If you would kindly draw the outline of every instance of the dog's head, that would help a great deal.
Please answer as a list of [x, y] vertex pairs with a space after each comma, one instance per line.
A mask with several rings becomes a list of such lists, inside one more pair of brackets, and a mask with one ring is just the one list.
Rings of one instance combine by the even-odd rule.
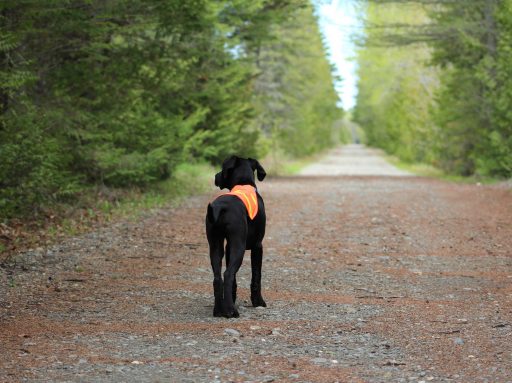
[[215, 185], [222, 189], [226, 188], [231, 190], [236, 185], [251, 185], [256, 186], [255, 183], [254, 171], [256, 171], [258, 180], [262, 182], [266, 175], [266, 172], [257, 160], [250, 158], [246, 159], [235, 156], [231, 156], [223, 162], [221, 173], [220, 172], [215, 175]]

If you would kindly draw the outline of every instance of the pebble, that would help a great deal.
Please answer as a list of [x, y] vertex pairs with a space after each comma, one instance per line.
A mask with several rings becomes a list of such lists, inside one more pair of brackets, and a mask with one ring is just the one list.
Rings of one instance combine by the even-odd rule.
[[[199, 322], [214, 325], [207, 331], [194, 332], [184, 331], [158, 331], [162, 336], [154, 335], [154, 339], [145, 333], [139, 336], [130, 335], [132, 331], [110, 333], [107, 326], [104, 334], [96, 338], [80, 335], [75, 343], [79, 345], [83, 344], [92, 350], [99, 350], [105, 340], [107, 347], [104, 349], [118, 348], [114, 357], [121, 360], [127, 356], [123, 354], [134, 355], [123, 364], [129, 365], [123, 368], [109, 366], [104, 371], [108, 374], [116, 373], [111, 379], [140, 381], [143, 374], [152, 373], [153, 364], [157, 368], [161, 366], [165, 372], [172, 375], [165, 381], [177, 381], [181, 378], [189, 382], [198, 381], [213, 381], [214, 375], [211, 371], [218, 365], [224, 365], [224, 361], [235, 368], [231, 374], [236, 381], [252, 380], [260, 382], [266, 377], [270, 381], [279, 381], [287, 377], [291, 381], [306, 380], [306, 376], [300, 370], [304, 367], [305, 370], [325, 368], [335, 372], [338, 366], [361, 366], [361, 372], [368, 367], [370, 375], [376, 372], [383, 375], [378, 378], [386, 381], [405, 382], [409, 375], [415, 375], [413, 383], [437, 381], [443, 378], [431, 376], [437, 367], [436, 363], [432, 363], [433, 371], [429, 371], [426, 365], [417, 367], [416, 371], [408, 368], [392, 368], [393, 364], [388, 365], [389, 369], [379, 367], [384, 357], [393, 360], [407, 357], [398, 346], [394, 348], [393, 343], [381, 342], [380, 338], [374, 334], [366, 338], [363, 331], [351, 330], [354, 323], [361, 323], [368, 319], [379, 318], [384, 310], [369, 302], [362, 301], [357, 304], [334, 304], [328, 305], [321, 302], [314, 302], [298, 301], [291, 304], [285, 301], [269, 299], [272, 305], [268, 310], [262, 307], [255, 309], [242, 306], [238, 309], [245, 311], [245, 319], [227, 321], [223, 319], [211, 318], [211, 307], [204, 308], [201, 296], [191, 292], [182, 293], [169, 289], [147, 290], [151, 293], [148, 299], [143, 299], [146, 292], [132, 285], [126, 307], [131, 307], [131, 300], [135, 299], [139, 302], [152, 302], [144, 306], [136, 306], [145, 311], [144, 315], [153, 323], [158, 323], [166, 321], [190, 322], [195, 321], [199, 318]], [[84, 320], [84, 327], [90, 323], [104, 324], [107, 320], [116, 321], [116, 317], [112, 318], [106, 317], [100, 312], [93, 311], [80, 307], [80, 303], [76, 303], [78, 310], [74, 310], [69, 314], [59, 308], [57, 312], [52, 314], [57, 319]], [[322, 286], [316, 286], [315, 282], [300, 274], [297, 268], [282, 270], [282, 272], [290, 271], [292, 280], [288, 285], [289, 290], [298, 294], [304, 290], [302, 283], [316, 294], [323, 294], [327, 292]], [[81, 366], [74, 365], [82, 356], [79, 352], [77, 356], [69, 356], [71, 370], [85, 374], [76, 379], [88, 380], [92, 376], [99, 376], [96, 370], [106, 368], [103, 364], [90, 363], [85, 359], [80, 359]], [[148, 361], [142, 358], [140, 367], [130, 364], [135, 356], [151, 360], [160, 359], [162, 354], [166, 361], [169, 355], [186, 356], [195, 352], [192, 357], [198, 361], [189, 361], [183, 364], [183, 371], [175, 370], [171, 364], [166, 362]], [[374, 260], [370, 261], [361, 258], [359, 265], [369, 265], [358, 269], [360, 277], [348, 272], [342, 276], [348, 278], [347, 286], [363, 286], [363, 282], [368, 282], [368, 277]], [[262, 360], [271, 360], [278, 355], [289, 359], [289, 367], [281, 370], [278, 365], [270, 368], [276, 372], [275, 377], [269, 377], [269, 367], [263, 367], [263, 371], [259, 370]], [[439, 338], [448, 340], [449, 347], [443, 351], [463, 350], [462, 344], [466, 348], [464, 334], [454, 334]], [[326, 270], [319, 273], [319, 277], [324, 278], [327, 284], [332, 286], [332, 292], [338, 287], [342, 286], [341, 279], [333, 272]], [[459, 319], [450, 317], [446, 314], [442, 319], [449, 325], [453, 324], [462, 329], [464, 324], [476, 321], [474, 315]], [[173, 261], [165, 265], [170, 267], [175, 264], [176, 258], [172, 252], [168, 253], [163, 248], [161, 251], [162, 259], [155, 262], [156, 267], [160, 262]], [[389, 287], [380, 275], [378, 279], [370, 278], [370, 286], [376, 290], [380, 288], [384, 291]], [[180, 307], [174, 309], [175, 302], [170, 299], [154, 299], [162, 295], [173, 298], [175, 293], [179, 302], [189, 302], [193, 301], [191, 307]], [[211, 284], [209, 275], [201, 276], [209, 270], [201, 269], [197, 270], [199, 283]], [[105, 251], [109, 262], [114, 261], [112, 270], [114, 271], [117, 257], [116, 253], [123, 250], [114, 248], [112, 257], [108, 253], [110, 247], [106, 246]], [[279, 272], [268, 268], [265, 275], [271, 283], [278, 276]], [[176, 279], [158, 274], [154, 275], [145, 273], [144, 282], [160, 276], [164, 281]], [[218, 382], [224, 381], [226, 370], [215, 369], [215, 375]], [[226, 362], [234, 355], [238, 357], [248, 357], [240, 364]], [[123, 280], [131, 275], [120, 271], [114, 275], [125, 287]], [[275, 261], [280, 261], [279, 254], [286, 247], [278, 247], [271, 254]], [[297, 367], [293, 360], [303, 360], [303, 358], [311, 363], [309, 367], [305, 366]], [[394, 254], [391, 258], [384, 256], [378, 258], [377, 266], [395, 259]], [[405, 262], [402, 267], [410, 268], [417, 264], [407, 258], [399, 258]], [[39, 370], [49, 375], [59, 373], [51, 366]], [[306, 256], [304, 263], [299, 259], [292, 261], [305, 268], [310, 258]], [[494, 314], [489, 310], [487, 321], [497, 324]], [[106, 237], [125, 242], [123, 237], [107, 233]], [[218, 327], [215, 335], [215, 326], [233, 324], [240, 329]], [[430, 257], [425, 256], [419, 264], [431, 265]], [[111, 308], [118, 303], [114, 299], [106, 306], [108, 312], [112, 312]], [[168, 231], [169, 239], [179, 234], [180, 230]], [[100, 282], [104, 279], [108, 281], [108, 273], [100, 276], [94, 275]], [[298, 347], [294, 340], [304, 337], [304, 342]], [[476, 356], [473, 367], [476, 368], [479, 355], [475, 352], [470, 358]], [[53, 280], [58, 280], [62, 278], [63, 273], [57, 273]], [[258, 370], [252, 370], [254, 361], [259, 362]], [[43, 342], [36, 332], [33, 338], [38, 342]], [[202, 358], [207, 359], [207, 363], [198, 367], [194, 363], [203, 363]], [[150, 265], [149, 258], [137, 262]], [[352, 257], [351, 251], [340, 250], [340, 254], [348, 253]], [[205, 304], [211, 305], [210, 292], [208, 292], [208, 300]], [[254, 357], [257, 352], [269, 357]], [[297, 323], [287, 321], [295, 321], [300, 315], [302, 320]], [[320, 327], [320, 321], [325, 321], [326, 326]], [[127, 249], [129, 255], [139, 255]], [[246, 275], [250, 275], [250, 269], [245, 268]], [[118, 347], [124, 340], [126, 347]], [[435, 296], [440, 295], [440, 290], [435, 290]], [[388, 326], [383, 320], [379, 326]], [[319, 254], [320, 261], [327, 258]], [[77, 292], [77, 302], [82, 293]], [[179, 333], [185, 333], [186, 337], [178, 336]], [[88, 250], [79, 254], [88, 255]], [[9, 309], [13, 314], [18, 312], [13, 309]], [[92, 264], [84, 263], [90, 269]], [[171, 317], [162, 320], [163, 315]], [[454, 379], [458, 380], [459, 376], [454, 374]], [[33, 311], [39, 310], [35, 304]], [[426, 358], [416, 358], [424, 362]], [[412, 344], [421, 342], [415, 339]], [[132, 246], [131, 240], [125, 240]], [[412, 359], [410, 363], [414, 364], [416, 360]], [[297, 229], [297, 236], [302, 233]], [[102, 298], [97, 302], [103, 304]], [[63, 254], [71, 253], [70, 249]], [[496, 370], [491, 373], [497, 376]], [[281, 282], [277, 282], [277, 286], [281, 286]], [[204, 371], [210, 366], [209, 372]], [[331, 258], [331, 263], [337, 262]], [[123, 299], [123, 293], [118, 296]], [[332, 314], [338, 314], [338, 319]], [[372, 219], [372, 215], [365, 217]], [[247, 371], [240, 369], [247, 367]], [[59, 252], [54, 253], [60, 257]], [[33, 306], [28, 306], [31, 311]], [[402, 307], [396, 307], [401, 311]], [[490, 372], [484, 371], [490, 376]], [[104, 327], [98, 326], [99, 330]], [[161, 369], [159, 373], [164, 374]], [[114, 294], [113, 298], [119, 295]], [[118, 312], [123, 313], [124, 309]], [[447, 267], [452, 265], [447, 263]], [[453, 343], [449, 343], [450, 338]], [[25, 337], [22, 333], [21, 338]], [[480, 325], [485, 323], [476, 323]]]
[[227, 335], [238, 337], [241, 335], [240, 332], [234, 329], [229, 328], [225, 328], [227, 329], [224, 329], [224, 333]]

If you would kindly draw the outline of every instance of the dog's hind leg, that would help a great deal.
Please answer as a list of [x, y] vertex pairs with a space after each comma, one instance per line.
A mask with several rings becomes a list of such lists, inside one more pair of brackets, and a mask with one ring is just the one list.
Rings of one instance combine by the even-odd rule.
[[[239, 314], [234, 305], [233, 297], [236, 296], [236, 291], [234, 291], [236, 275], [242, 263], [245, 250], [245, 242], [240, 239], [240, 236], [235, 236], [228, 239], [229, 252], [230, 256], [230, 260], [224, 273], [224, 316], [229, 317], [239, 317]], [[241, 237], [245, 239], [245, 236]]]
[[[237, 288], [236, 273], [233, 279], [232, 295], [233, 303], [234, 304], [236, 303], [237, 293]], [[229, 244], [226, 244], [225, 252], [226, 256], [226, 267], [229, 267], [230, 263], [230, 248]]]
[[210, 256], [211, 264], [214, 276], [213, 286], [214, 292], [215, 301], [213, 313], [214, 317], [219, 317], [223, 315], [223, 298], [224, 290], [221, 271], [222, 267], [223, 249], [223, 245], [224, 239], [220, 240], [215, 240], [210, 243]]
[[261, 271], [262, 267], [263, 247], [261, 242], [251, 248], [251, 266], [252, 270], [251, 289], [251, 301], [254, 308], [259, 306], [266, 307], [266, 304], [261, 294]]

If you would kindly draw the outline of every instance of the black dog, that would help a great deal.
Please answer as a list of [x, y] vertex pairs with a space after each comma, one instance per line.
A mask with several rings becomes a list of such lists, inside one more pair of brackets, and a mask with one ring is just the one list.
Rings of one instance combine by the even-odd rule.
[[[263, 249], [262, 242], [265, 232], [266, 218], [263, 199], [256, 190], [254, 171], [256, 171], [258, 180], [262, 181], [266, 175], [265, 171], [256, 159], [245, 159], [233, 156], [224, 161], [221, 172], [215, 174], [215, 185], [221, 189], [228, 188], [231, 193], [220, 196], [208, 205], [206, 220], [206, 232], [209, 245], [211, 263], [214, 275], [213, 283], [215, 300], [213, 316], [240, 317], [235, 305], [237, 287], [236, 280], [236, 274], [242, 263], [245, 250], [251, 250], [252, 279], [251, 284], [251, 302], [254, 307], [260, 306], [267, 307], [261, 295], [261, 273]], [[221, 273], [222, 261], [224, 254], [224, 242], [225, 238], [227, 241], [225, 250], [226, 254], [226, 268], [223, 282]], [[252, 194], [245, 195], [238, 189], [248, 189]]]

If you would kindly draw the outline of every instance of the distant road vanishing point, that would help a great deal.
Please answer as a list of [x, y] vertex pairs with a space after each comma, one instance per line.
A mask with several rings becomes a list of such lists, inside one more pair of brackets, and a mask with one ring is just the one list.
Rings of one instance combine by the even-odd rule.
[[298, 175], [311, 176], [317, 175], [320, 176], [340, 176], [344, 175], [349, 176], [411, 176], [412, 174], [397, 168], [384, 159], [379, 150], [370, 148], [360, 144], [350, 144], [338, 148], [332, 151], [325, 157], [319, 161], [304, 168]]

